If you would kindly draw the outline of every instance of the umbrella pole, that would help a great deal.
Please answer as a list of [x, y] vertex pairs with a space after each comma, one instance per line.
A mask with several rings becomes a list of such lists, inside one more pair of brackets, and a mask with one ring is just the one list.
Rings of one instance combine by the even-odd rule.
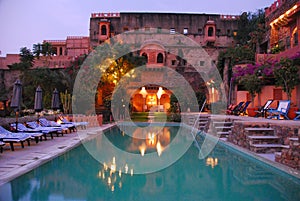
[[20, 112], [16, 111], [16, 132], [18, 132], [18, 117], [19, 113]]

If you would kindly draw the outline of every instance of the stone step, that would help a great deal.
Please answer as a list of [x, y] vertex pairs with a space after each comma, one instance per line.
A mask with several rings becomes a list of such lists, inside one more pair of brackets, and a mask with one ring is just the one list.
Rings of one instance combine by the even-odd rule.
[[297, 137], [290, 137], [289, 140], [292, 141], [299, 141], [299, 138]]
[[281, 139], [277, 136], [246, 136], [249, 138], [253, 140], [268, 140]]
[[228, 135], [229, 135], [229, 132], [227, 131], [228, 132], [224, 131], [219, 131], [221, 132], [217, 132], [217, 135], [221, 136]]
[[232, 125], [232, 122], [213, 122], [213, 125], [216, 126], [216, 125], [223, 126], [228, 125], [226, 126], [231, 125]]
[[274, 129], [272, 128], [260, 128], [248, 127], [243, 130], [248, 131], [274, 131]]
[[230, 126], [217, 126], [219, 127], [214, 127], [215, 129], [222, 130], [230, 130], [233, 128]]
[[287, 148], [288, 150], [289, 146], [288, 145], [276, 144], [250, 144], [250, 146], [257, 148]]

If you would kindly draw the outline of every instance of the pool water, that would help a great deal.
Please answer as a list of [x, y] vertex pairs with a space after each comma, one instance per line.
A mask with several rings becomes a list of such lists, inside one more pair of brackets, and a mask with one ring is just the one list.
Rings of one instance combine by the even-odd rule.
[[[189, 201], [248, 201], [273, 201], [285, 200], [296, 201], [300, 200], [300, 182], [299, 180], [276, 169], [268, 166], [261, 162], [256, 162], [254, 158], [247, 157], [219, 142], [216, 147], [209, 155], [206, 159], [198, 159], [198, 149], [193, 143], [184, 155], [178, 160], [169, 166], [157, 172], [145, 174], [132, 174], [129, 166], [127, 173], [118, 171], [111, 173], [111, 169], [107, 167], [108, 164], [102, 165], [86, 150], [85, 146], [81, 145], [63, 155], [0, 187], [0, 200], [7, 201], [40, 200], [91, 200], [116, 201], [120, 200], [135, 201], [168, 201], [172, 200]], [[121, 149], [126, 150], [141, 157], [141, 152], [136, 149], [127, 149], [131, 143], [129, 137], [124, 138], [124, 133], [117, 128], [113, 128], [105, 133], [109, 140]], [[169, 127], [169, 142], [162, 142], [163, 146], [175, 139], [176, 135], [176, 127]], [[148, 153], [157, 151], [153, 147]], [[96, 140], [86, 143], [95, 143]]]

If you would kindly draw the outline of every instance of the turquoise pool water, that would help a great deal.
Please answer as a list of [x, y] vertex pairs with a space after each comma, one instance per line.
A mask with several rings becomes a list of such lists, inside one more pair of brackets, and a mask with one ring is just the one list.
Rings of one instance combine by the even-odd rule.
[[[82, 145], [20, 177], [0, 187], [0, 200], [7, 201], [40, 200], [90, 200], [117, 201], [122, 200], [168, 201], [173, 200], [202, 201], [268, 201], [287, 200], [296, 201], [300, 200], [300, 184], [299, 180], [265, 164], [218, 143], [215, 149], [203, 160], [198, 160], [198, 148], [193, 144], [189, 147], [186, 153], [171, 165], [157, 172], [146, 174], [131, 174], [131, 168], [128, 164], [127, 175], [123, 170], [119, 174], [118, 167], [114, 173], [110, 171], [115, 168], [111, 164], [118, 164], [119, 160], [117, 155], [104, 165], [100, 164]], [[158, 139], [147, 138], [146, 140], [132, 138], [127, 136], [117, 128], [110, 129], [105, 134], [110, 142], [119, 148], [143, 158], [140, 145], [144, 143], [147, 148], [144, 154], [154, 153], [159, 157], [163, 157], [164, 151], [158, 156], [156, 144], [159, 140], [162, 147], [166, 147], [168, 143], [176, 140], [178, 126], [166, 127]], [[87, 143], [100, 145], [101, 137]], [[199, 140], [204, 138], [200, 135]]]

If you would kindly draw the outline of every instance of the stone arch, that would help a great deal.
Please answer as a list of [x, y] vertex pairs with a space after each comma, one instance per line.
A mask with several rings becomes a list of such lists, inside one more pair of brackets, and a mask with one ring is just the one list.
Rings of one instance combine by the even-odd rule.
[[107, 35], [107, 29], [106, 25], [102, 25], [101, 28], [101, 35]]
[[163, 63], [164, 57], [162, 53], [158, 53], [157, 58], [157, 63]]

